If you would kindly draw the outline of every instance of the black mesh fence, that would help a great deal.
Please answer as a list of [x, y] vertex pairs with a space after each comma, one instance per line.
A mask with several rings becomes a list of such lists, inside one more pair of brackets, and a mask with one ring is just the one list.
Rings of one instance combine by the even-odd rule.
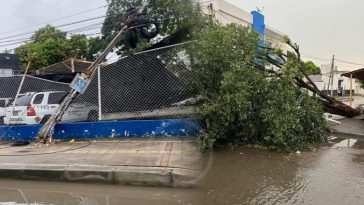
[[[193, 86], [194, 78], [193, 72], [191, 71], [189, 59], [182, 45], [166, 48], [153, 50], [136, 54], [132, 56], [123, 58], [112, 64], [105, 66], [101, 66], [91, 77], [90, 83], [85, 92], [78, 97], [66, 112], [75, 121], [116, 120], [166, 118], [181, 118], [195, 116], [199, 113], [196, 104], [196, 99], [197, 93]], [[61, 92], [67, 93], [71, 90], [69, 84], [42, 79], [37, 77], [19, 75], [21, 76], [0, 77], [0, 102], [3, 98], [4, 103], [0, 103], [0, 111], [4, 111], [5, 107], [9, 107], [14, 100], [20, 86], [19, 98], [28, 93], [50, 92], [48, 93]], [[55, 112], [54, 108], [50, 113], [43, 114], [38, 118], [48, 117]], [[49, 98], [56, 96], [52, 94]], [[0, 112], [0, 116], [5, 114]], [[24, 76], [23, 84], [21, 83]], [[40, 119], [39, 122], [45, 121]]]
[[193, 75], [189, 66], [189, 60], [182, 46], [176, 46], [176, 47], [160, 49], [136, 54], [126, 58], [121, 59], [115, 63], [106, 66], [100, 67], [97, 73], [93, 76], [90, 84], [85, 93], [78, 98], [75, 102], [87, 102], [93, 105], [98, 105], [99, 109], [99, 120], [106, 120], [141, 119], [160, 118], [178, 118], [196, 115], [197, 109], [193, 102], [195, 102], [196, 92], [193, 86]]

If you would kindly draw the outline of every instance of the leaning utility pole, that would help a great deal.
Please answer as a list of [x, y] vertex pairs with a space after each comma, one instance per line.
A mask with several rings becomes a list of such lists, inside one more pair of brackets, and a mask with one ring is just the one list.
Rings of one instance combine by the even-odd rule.
[[330, 76], [329, 81], [329, 88], [331, 84], [331, 91], [330, 95], [333, 96], [333, 89], [334, 73], [334, 68], [335, 60], [335, 56], [333, 55], [331, 66]]
[[121, 28], [120, 30], [114, 38], [109, 44], [100, 56], [94, 61], [92, 65], [81, 74], [76, 76], [71, 85], [72, 89], [66, 98], [62, 102], [54, 115], [52, 115], [49, 119], [43, 126], [40, 130], [37, 136], [37, 142], [42, 142], [42, 140], [44, 144], [51, 142], [53, 133], [54, 133], [55, 125], [61, 120], [63, 115], [70, 105], [77, 97], [81, 93], [85, 91], [90, 81], [90, 76], [95, 72], [97, 72], [99, 65], [103, 62], [106, 57], [112, 50], [118, 42], [119, 43], [123, 38], [128, 29], [132, 29], [138, 27], [144, 26], [151, 22], [152, 18], [149, 16], [145, 16], [142, 12], [145, 6], [143, 8], [137, 9], [131, 9], [127, 11], [119, 28]]

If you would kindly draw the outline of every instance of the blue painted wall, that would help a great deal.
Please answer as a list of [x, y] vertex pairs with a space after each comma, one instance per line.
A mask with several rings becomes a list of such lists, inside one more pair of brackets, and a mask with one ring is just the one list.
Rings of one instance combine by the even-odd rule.
[[[150, 136], [159, 137], [172, 136], [170, 137], [191, 136], [196, 136], [200, 130], [200, 119], [165, 119], [163, 120], [141, 120], [119, 121], [83, 122], [85, 123], [68, 123], [58, 124], [55, 129], [54, 138], [57, 139], [76, 139], [114, 137], [145, 137]], [[34, 140], [41, 126], [42, 125], [26, 125], [22, 126], [0, 126], [0, 140], [10, 141], [19, 140]]]
[[251, 14], [253, 17], [253, 21], [252, 28], [259, 34], [261, 42], [262, 41], [264, 41], [265, 31], [265, 18], [263, 14], [257, 11], [252, 11]]

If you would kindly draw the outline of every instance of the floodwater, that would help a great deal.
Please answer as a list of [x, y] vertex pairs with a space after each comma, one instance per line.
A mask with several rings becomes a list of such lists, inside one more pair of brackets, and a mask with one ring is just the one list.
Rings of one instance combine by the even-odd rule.
[[153, 205], [166, 204], [183, 204], [187, 205], [200, 204], [218, 205], [223, 204], [328, 204], [332, 205], [357, 204], [364, 205], [364, 141], [341, 139], [336, 138], [331, 141], [329, 145], [321, 147], [312, 152], [305, 152], [301, 154], [281, 154], [264, 150], [244, 148], [229, 149], [231, 148], [218, 149], [209, 159], [212, 163], [206, 166], [206, 173], [198, 184], [192, 188], [171, 188], [100, 185], [66, 183], [0, 180], [0, 204], [83, 204], [89, 204], [93, 205], [102, 204], [126, 204], [130, 205], [143, 204]]

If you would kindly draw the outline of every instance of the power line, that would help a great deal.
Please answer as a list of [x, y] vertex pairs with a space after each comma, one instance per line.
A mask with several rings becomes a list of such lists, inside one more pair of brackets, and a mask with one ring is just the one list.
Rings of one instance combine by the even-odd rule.
[[[76, 13], [68, 16], [55, 19], [42, 23], [35, 25], [22, 28], [2, 33], [0, 33], [0, 35], [7, 33], [13, 32], [14, 31], [23, 30], [27, 28], [35, 27], [36, 26], [43, 25], [43, 24], [67, 18], [95, 10], [106, 7], [108, 5], [104, 5], [99, 7], [98, 7], [88, 10]], [[85, 19], [78, 21], [72, 22], [57, 26], [53, 26], [56, 28], [66, 27], [69, 26], [86, 22], [94, 20], [111, 16], [117, 16], [119, 15], [115, 15], [109, 14], [111, 15], [105, 15], [97, 17]], [[4, 37], [0, 38], [0, 43], [3, 42], [15, 42], [24, 39], [12, 39], [13, 38], [34, 34], [37, 31], [32, 31], [34, 32], [29, 32], [18, 34], [11, 36]], [[13, 40], [8, 40], [6, 39], [11, 39]]]
[[[59, 28], [68, 26], [82, 23], [90, 21], [95, 20], [102, 18], [103, 18], [107, 17], [105, 16], [106, 15], [92, 18], [90, 18], [82, 20], [69, 23], [57, 26], [55, 26], [55, 28]], [[25, 35], [34, 34], [35, 32], [34, 30], [33, 32], [29, 32], [20, 34], [14, 36], [10, 36], [2, 38], [0, 38], [0, 40], [4, 40], [13, 38], [18, 37], [24, 36]]]
[[16, 32], [14, 31], [19, 31], [24, 30], [30, 28], [36, 27], [42, 25], [57, 21], [64, 19], [65, 19], [76, 16], [82, 14], [97, 10], [103, 8], [107, 7], [107, 5], [102, 5], [104, 6], [101, 6], [87, 10], [76, 13], [66, 16], [57, 18], [41, 23], [40, 23], [33, 25], [20, 28], [8, 31], [1, 33], [0, 34], [1, 35]]
[[[335, 58], [335, 61], [339, 62], [343, 64], [350, 65], [360, 66], [364, 67], [364, 64], [357, 63], [348, 61], [347, 60], [343, 60]], [[312, 59], [328, 62], [332, 61], [329, 59], [319, 57], [304, 55], [302, 56], [306, 58]], [[337, 62], [336, 64], [338, 64]]]
[[[67, 32], [69, 34], [79, 34], [80, 32], [87, 31], [92, 31], [98, 29], [99, 31], [102, 27], [101, 28], [102, 23], [99, 23], [88, 26], [86, 26], [70, 30], [65, 31], [63, 32]], [[3, 47], [11, 45], [15, 45], [26, 42], [32, 40], [32, 38], [31, 37], [27, 37], [29, 38], [16, 39], [9, 41], [4, 41], [0, 42], [0, 47]], [[42, 35], [41, 38], [45, 38], [55, 36], [56, 36], [60, 33], [55, 32], [53, 33], [45, 35]], [[2, 43], [6, 43], [7, 44], [2, 44]]]
[[359, 66], [364, 66], [364, 64], [357, 63], [344, 60], [336, 59], [334, 60], [347, 64]]
[[[71, 32], [82, 31], [86, 30], [91, 29], [97, 26], [97, 28], [100, 28], [101, 30], [101, 24], [102, 26], [103, 22], [97, 22], [99, 23], [94, 23], [86, 25], [82, 27], [74, 28], [70, 30], [66, 30], [62, 32]], [[19, 38], [11, 40], [1, 41], [0, 40], [0, 45], [1, 47], [1, 43], [6, 43], [15, 42], [31, 40], [31, 37], [26, 37], [28, 38]], [[42, 35], [42, 37], [53, 36], [52, 34], [50, 35]]]
[[[95, 32], [97, 33], [85, 34], [83, 34], [87, 37], [103, 34], [100, 32]], [[8, 51], [12, 51], [16, 49], [14, 48], [10, 48], [12, 49], [7, 49]], [[4, 47], [2, 46], [0, 46], [0, 47]]]
[[314, 56], [310, 56], [310, 55], [303, 54], [302, 57], [309, 58], [309, 59], [313, 59], [323, 61], [332, 61], [329, 59], [323, 58]]
[[[69, 34], [77, 34], [85, 30], [90, 31], [97, 29], [101, 29], [102, 22], [98, 23], [86, 26], [87, 27], [82, 27], [66, 31], [63, 32], [67, 32]], [[12, 45], [17, 45], [32, 40], [31, 36], [30, 38], [21, 39], [21, 41], [17, 41], [12, 43], [6, 44], [0, 44], [0, 47], [4, 47]], [[42, 35], [41, 38], [45, 38], [53, 36], [57, 36], [58, 34], [59, 33], [55, 32], [54, 33], [46, 35]], [[83, 34], [86, 36], [91, 36], [95, 35], [102, 34], [100, 31], [99, 33], [87, 34]], [[142, 25], [133, 27], [130, 28], [136, 28], [141, 27], [146, 25], [148, 24], [146, 24]], [[15, 50], [13, 49], [7, 49], [10, 50]], [[98, 28], [97, 25], [100, 25]], [[20, 40], [19, 38], [18, 40]]]
[[[30, 32], [13, 36], [2, 38], [0, 38], [0, 43], [0, 47], [6, 47], [4, 46], [14, 45], [26, 42], [32, 39], [30, 37], [19, 39], [6, 40], [6, 39], [18, 37], [26, 35], [34, 34], [36, 31], [33, 32]], [[79, 21], [68, 23], [61, 25], [57, 26], [53, 26], [56, 28], [67, 27], [73, 25], [78, 24], [103, 18], [111, 16], [119, 16], [117, 15], [104, 15], [106, 16], [101, 16], [92, 18], [84, 19]], [[82, 31], [88, 30], [91, 28], [97, 29], [101, 29], [101, 27], [99, 27], [95, 28], [91, 26], [103, 25], [103, 21], [95, 23], [94, 23], [87, 25], [83, 27], [78, 27], [72, 30], [66, 30], [63, 32], [71, 32], [78, 33]], [[55, 34], [47, 35], [43, 35], [40, 37], [47, 37], [55, 35], [57, 35], [56, 31]], [[9, 44], [1, 44], [2, 43], [7, 43]], [[12, 42], [12, 43], [8, 43], [10, 42]]]

